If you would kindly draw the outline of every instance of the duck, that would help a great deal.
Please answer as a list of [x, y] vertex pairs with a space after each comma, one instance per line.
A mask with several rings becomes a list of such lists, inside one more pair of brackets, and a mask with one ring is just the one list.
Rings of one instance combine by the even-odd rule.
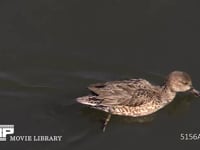
[[182, 92], [190, 92], [199, 97], [200, 96], [200, 92], [193, 87], [191, 78], [189, 74], [185, 72], [181, 71], [172, 71], [167, 77], [163, 85], [155, 85], [146, 80], [141, 78], [133, 79], [118, 81], [110, 81], [103, 83], [98, 83], [90, 85], [88, 88], [91, 92], [91, 95], [84, 96], [76, 98], [77, 102], [90, 107], [96, 109], [106, 112], [108, 115], [104, 123], [103, 128], [103, 133], [105, 130], [107, 125], [111, 118], [111, 115], [115, 115], [135, 117], [146, 116], [154, 113], [163, 108], [170, 103], [175, 99], [177, 93]]

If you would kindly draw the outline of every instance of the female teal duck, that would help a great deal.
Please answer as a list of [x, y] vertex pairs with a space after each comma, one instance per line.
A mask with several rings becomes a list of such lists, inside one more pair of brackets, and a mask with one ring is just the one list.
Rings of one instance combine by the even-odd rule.
[[78, 102], [91, 107], [97, 109], [107, 112], [109, 114], [104, 124], [103, 132], [104, 131], [111, 117], [111, 114], [117, 115], [130, 116], [135, 117], [148, 115], [153, 113], [159, 110], [164, 107], [171, 102], [172, 102], [175, 97], [177, 92], [182, 92], [189, 91], [193, 93], [197, 96], [200, 96], [200, 92], [199, 92], [192, 87], [192, 82], [190, 77], [187, 73], [179, 71], [172, 71], [168, 76], [166, 81], [164, 85], [160, 86], [154, 85], [146, 80], [142, 79], [134, 79], [119, 81], [114, 81], [103, 83], [94, 84], [88, 87], [94, 95], [85, 96], [77, 98]]

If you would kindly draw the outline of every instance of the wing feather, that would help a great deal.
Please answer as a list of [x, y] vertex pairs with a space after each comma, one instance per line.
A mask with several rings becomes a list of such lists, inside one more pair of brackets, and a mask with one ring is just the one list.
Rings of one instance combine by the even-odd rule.
[[152, 91], [153, 86], [147, 81], [142, 79], [130, 79], [132, 80], [116, 81], [109, 82], [103, 83], [99, 83], [91, 85], [88, 87], [91, 91], [97, 95], [97, 98], [102, 100], [101, 103], [101, 105], [106, 106], [123, 105], [134, 106], [138, 106], [144, 104], [153, 99], [157, 95], [156, 92], [158, 92], [157, 89], [153, 89]]

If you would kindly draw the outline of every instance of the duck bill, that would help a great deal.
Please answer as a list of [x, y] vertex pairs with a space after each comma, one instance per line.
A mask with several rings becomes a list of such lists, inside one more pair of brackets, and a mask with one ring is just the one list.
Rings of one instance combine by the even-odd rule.
[[194, 88], [193, 87], [190, 91], [191, 93], [198, 97], [200, 97], [200, 92]]

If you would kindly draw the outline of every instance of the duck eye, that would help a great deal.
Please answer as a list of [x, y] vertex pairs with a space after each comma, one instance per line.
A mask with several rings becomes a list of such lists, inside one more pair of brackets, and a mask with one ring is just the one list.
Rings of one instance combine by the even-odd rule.
[[189, 83], [187, 82], [181, 82], [185, 85], [187, 85]]

